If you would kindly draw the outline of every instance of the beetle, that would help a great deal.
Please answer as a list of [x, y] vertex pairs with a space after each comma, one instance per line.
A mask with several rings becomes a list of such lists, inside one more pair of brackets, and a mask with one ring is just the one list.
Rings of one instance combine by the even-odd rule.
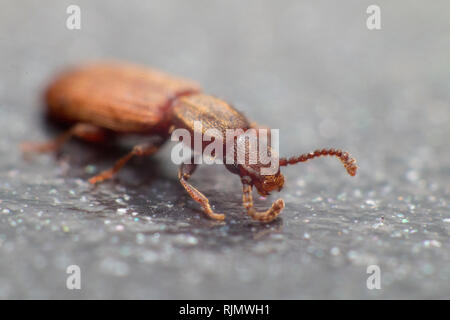
[[[211, 95], [204, 94], [195, 82], [173, 76], [145, 67], [129, 63], [113, 61], [92, 63], [72, 68], [61, 73], [49, 85], [45, 93], [46, 111], [51, 118], [57, 121], [72, 124], [69, 129], [54, 139], [43, 143], [22, 143], [23, 152], [50, 152], [58, 150], [69, 138], [75, 137], [92, 142], [105, 142], [111, 134], [124, 135], [135, 134], [158, 137], [158, 142], [138, 144], [127, 154], [118, 160], [113, 167], [89, 179], [90, 184], [95, 184], [111, 178], [133, 157], [154, 154], [169, 137], [174, 129], [183, 128], [194, 134], [194, 120], [200, 121], [203, 125], [203, 131], [209, 128], [228, 129], [241, 129], [243, 133], [251, 129], [260, 130], [258, 126], [250, 122], [247, 118], [228, 103]], [[290, 158], [278, 157], [271, 148], [270, 143], [266, 146], [279, 164], [278, 172], [268, 175], [262, 175], [260, 169], [265, 166], [259, 162], [253, 164], [232, 162], [225, 164], [227, 169], [240, 177], [243, 187], [243, 204], [249, 216], [258, 221], [269, 222], [275, 219], [284, 208], [284, 200], [277, 199], [267, 211], [259, 212], [254, 208], [252, 194], [253, 186], [261, 196], [268, 196], [273, 190], [280, 191], [284, 184], [284, 177], [280, 172], [279, 167], [291, 165], [322, 156], [335, 156], [341, 161], [349, 174], [354, 177], [357, 170], [356, 161], [346, 152], [334, 149], [322, 149]], [[213, 219], [224, 220], [226, 215], [213, 212], [208, 198], [187, 181], [198, 167], [195, 163], [187, 162], [180, 165], [178, 172], [178, 179], [190, 196], [201, 205], [206, 215]], [[238, 135], [233, 143], [239, 148], [244, 143]]]

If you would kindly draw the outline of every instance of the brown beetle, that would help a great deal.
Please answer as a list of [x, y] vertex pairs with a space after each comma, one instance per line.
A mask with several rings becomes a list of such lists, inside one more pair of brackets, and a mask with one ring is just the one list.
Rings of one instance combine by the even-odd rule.
[[[154, 154], [162, 144], [167, 139], [174, 128], [184, 128], [194, 134], [193, 120], [201, 121], [204, 130], [214, 128], [224, 131], [228, 129], [240, 129], [244, 132], [256, 126], [247, 120], [242, 114], [227, 103], [210, 95], [202, 94], [199, 86], [193, 82], [175, 77], [147, 68], [126, 63], [112, 62], [105, 62], [78, 67], [61, 74], [48, 88], [45, 95], [48, 115], [59, 121], [72, 123], [72, 127], [55, 139], [46, 143], [25, 143], [21, 145], [25, 152], [48, 152], [58, 150], [61, 145], [71, 137], [77, 137], [87, 141], [96, 142], [106, 141], [109, 133], [122, 134], [136, 134], [157, 136], [161, 137], [160, 142], [143, 144], [135, 146], [132, 151], [117, 161], [114, 166], [89, 180], [93, 184], [112, 178], [132, 157]], [[276, 200], [266, 212], [258, 212], [253, 208], [252, 189], [253, 185], [261, 195], [266, 196], [273, 190], [282, 190], [284, 178], [280, 171], [271, 175], [262, 175], [259, 170], [265, 165], [259, 164], [235, 163], [225, 165], [232, 172], [240, 176], [243, 186], [243, 204], [249, 214], [253, 219], [264, 222], [269, 222], [276, 218], [285, 206], [282, 199]], [[179, 181], [194, 200], [200, 203], [207, 215], [213, 219], [224, 220], [224, 214], [214, 213], [207, 198], [187, 181], [198, 166], [192, 163], [185, 163], [180, 166], [178, 173]], [[335, 156], [339, 158], [351, 176], [355, 176], [357, 168], [355, 161], [348, 153], [333, 149], [324, 149], [290, 158], [276, 158], [280, 166], [286, 166], [321, 156]], [[241, 143], [238, 136], [234, 141], [238, 148]]]

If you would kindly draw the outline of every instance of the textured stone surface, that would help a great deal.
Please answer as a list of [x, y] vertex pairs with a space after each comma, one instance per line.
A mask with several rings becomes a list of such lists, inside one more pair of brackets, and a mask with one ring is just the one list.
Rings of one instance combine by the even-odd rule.
[[[370, 32], [365, 28], [367, 1], [276, 1], [78, 1], [82, 11], [82, 29], [76, 32], [65, 29], [66, 7], [72, 2], [2, 1], [0, 19], [0, 298], [449, 298], [450, 157], [449, 140], [450, 37], [447, 1], [377, 1], [382, 9], [382, 30]], [[146, 64], [201, 82], [206, 91], [227, 99], [255, 121], [280, 129], [281, 153], [288, 155], [307, 152], [319, 147], [342, 147], [357, 157], [361, 169], [355, 178], [349, 177], [335, 159], [318, 160], [284, 170], [287, 180], [284, 190], [264, 201], [258, 200], [258, 207], [265, 208], [280, 195], [287, 205], [279, 220], [267, 225], [255, 223], [242, 213], [240, 180], [221, 167], [201, 167], [191, 181], [208, 195], [217, 212], [228, 214], [224, 224], [206, 219], [176, 180], [176, 166], [170, 162], [170, 144], [154, 158], [134, 160], [115, 180], [93, 188], [85, 182], [94, 173], [111, 165], [128, 148], [94, 147], [75, 141], [68, 143], [58, 157], [43, 155], [24, 162], [17, 147], [22, 140], [44, 140], [58, 132], [40, 119], [41, 91], [53, 73], [66, 65], [104, 57], [124, 59]], [[66, 266], [73, 264], [81, 266], [82, 290], [66, 290]], [[374, 264], [381, 266], [382, 290], [366, 289], [366, 266]]]

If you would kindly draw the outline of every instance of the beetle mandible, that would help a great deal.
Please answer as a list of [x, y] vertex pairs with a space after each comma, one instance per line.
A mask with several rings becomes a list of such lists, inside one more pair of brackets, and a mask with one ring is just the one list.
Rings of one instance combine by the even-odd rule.
[[[99, 62], [73, 68], [60, 74], [48, 87], [45, 93], [47, 112], [52, 119], [71, 124], [70, 129], [47, 143], [25, 143], [21, 145], [24, 152], [49, 152], [58, 150], [69, 138], [75, 137], [92, 142], [103, 142], [112, 134], [139, 134], [159, 137], [159, 142], [147, 143], [137, 145], [126, 155], [117, 161], [113, 167], [89, 179], [90, 183], [95, 184], [111, 178], [133, 157], [153, 154], [170, 136], [173, 129], [184, 128], [194, 135], [193, 121], [202, 121], [203, 129], [216, 128], [222, 131], [229, 129], [241, 129], [245, 132], [250, 129], [258, 129], [257, 125], [248, 121], [246, 117], [226, 102], [215, 97], [201, 93], [200, 87], [194, 82], [169, 75], [149, 68], [122, 62]], [[259, 212], [254, 208], [252, 194], [253, 186], [261, 196], [266, 196], [275, 190], [280, 191], [284, 184], [284, 177], [280, 171], [270, 175], [262, 175], [259, 170], [265, 166], [260, 163], [253, 164], [227, 163], [226, 166], [229, 171], [240, 176], [243, 187], [243, 204], [249, 216], [261, 222], [269, 222], [275, 219], [285, 207], [282, 199], [277, 199], [267, 211]], [[279, 167], [291, 165], [321, 156], [335, 156], [341, 161], [349, 174], [354, 177], [357, 169], [356, 162], [347, 152], [334, 149], [323, 149], [289, 158], [277, 157]], [[187, 181], [198, 166], [192, 162], [181, 164], [178, 171], [178, 180], [193, 199], [198, 202], [209, 217], [218, 220], [224, 220], [225, 215], [214, 212], [209, 203], [208, 198]], [[238, 136], [234, 143], [241, 143]]]

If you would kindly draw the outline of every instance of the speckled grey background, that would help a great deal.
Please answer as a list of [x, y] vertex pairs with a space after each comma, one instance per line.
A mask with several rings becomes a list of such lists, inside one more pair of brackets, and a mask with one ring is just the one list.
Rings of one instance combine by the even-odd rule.
[[[208, 298], [450, 298], [449, 239], [450, 215], [450, 108], [450, 6], [448, 1], [210, 1], [22, 1], [2, 1], [0, 12], [0, 298]], [[240, 180], [221, 167], [201, 167], [191, 181], [209, 196], [216, 211], [228, 214], [225, 224], [207, 220], [176, 180], [176, 166], [170, 162], [170, 144], [153, 159], [136, 159], [122, 171], [116, 180], [93, 188], [85, 182], [92, 174], [111, 165], [128, 148], [94, 147], [75, 141], [68, 143], [58, 157], [47, 155], [34, 157], [28, 162], [22, 159], [17, 145], [24, 140], [45, 140], [58, 132], [41, 119], [41, 91], [53, 73], [69, 64], [106, 57], [122, 59], [149, 65], [199, 81], [206, 91], [227, 99], [254, 120], [280, 130], [281, 153], [289, 155], [311, 151], [317, 147], [342, 147], [358, 158], [360, 172], [352, 179], [335, 159], [321, 159], [284, 170], [287, 180], [284, 191], [264, 201], [258, 199], [258, 207], [264, 208], [281, 195], [287, 204], [281, 218], [269, 225], [255, 223], [242, 213]], [[374, 3], [381, 6], [382, 30], [368, 31], [365, 24], [367, 5]], [[65, 26], [67, 5], [74, 3], [81, 6], [82, 30], [69, 31]], [[66, 290], [66, 266], [74, 264], [81, 267], [82, 290]], [[366, 267], [375, 264], [381, 268], [381, 290], [366, 289]]]

